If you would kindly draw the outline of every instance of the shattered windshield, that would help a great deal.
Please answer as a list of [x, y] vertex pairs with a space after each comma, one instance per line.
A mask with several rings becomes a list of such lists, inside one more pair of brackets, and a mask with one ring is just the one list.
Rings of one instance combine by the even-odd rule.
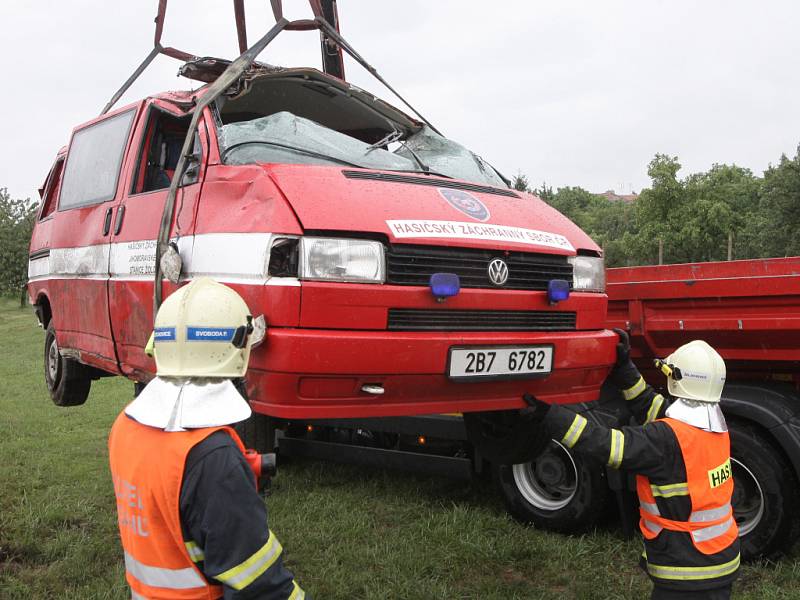
[[[430, 173], [498, 187], [506, 187], [505, 182], [490, 165], [464, 147], [439, 135], [426, 126], [401, 141], [399, 132], [376, 144], [369, 144], [286, 111], [282, 111], [264, 117], [222, 125], [219, 130], [220, 151], [224, 164], [236, 165], [262, 163], [303, 164], [357, 167], [382, 170]], [[394, 151], [386, 149], [391, 145], [399, 145]]]

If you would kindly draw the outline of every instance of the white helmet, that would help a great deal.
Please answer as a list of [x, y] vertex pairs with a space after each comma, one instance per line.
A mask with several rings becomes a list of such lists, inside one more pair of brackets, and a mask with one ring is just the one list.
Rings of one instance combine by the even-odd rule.
[[674, 397], [709, 403], [719, 403], [726, 376], [726, 367], [723, 359], [709, 344], [701, 340], [695, 340], [680, 347], [671, 354], [665, 360], [656, 359], [656, 365], [667, 376], [669, 393]]
[[235, 378], [243, 376], [247, 369], [252, 343], [253, 321], [246, 303], [235, 291], [209, 278], [198, 278], [177, 290], [164, 301], [156, 316], [153, 338], [157, 375], [163, 377]]

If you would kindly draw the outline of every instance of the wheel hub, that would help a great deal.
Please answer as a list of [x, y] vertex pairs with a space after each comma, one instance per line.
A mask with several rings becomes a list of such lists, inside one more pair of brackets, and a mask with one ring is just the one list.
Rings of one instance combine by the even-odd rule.
[[577, 469], [574, 461], [568, 451], [559, 443], [552, 440], [544, 453], [534, 461], [513, 465], [512, 472], [515, 483], [520, 493], [527, 502], [539, 509], [553, 511], [566, 507], [573, 499], [577, 490]]
[[48, 371], [51, 381], [55, 383], [57, 379], [60, 364], [60, 357], [57, 343], [54, 337], [48, 350], [48, 358], [47, 365]]
[[563, 461], [549, 452], [546, 452], [541, 458], [532, 462], [535, 466], [535, 476], [544, 484], [550, 486], [555, 486], [564, 482], [566, 478], [566, 466]]

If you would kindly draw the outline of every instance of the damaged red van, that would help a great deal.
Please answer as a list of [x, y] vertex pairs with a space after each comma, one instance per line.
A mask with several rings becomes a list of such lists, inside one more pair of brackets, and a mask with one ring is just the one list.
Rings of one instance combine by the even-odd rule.
[[[166, 92], [127, 105], [76, 127], [48, 174], [30, 248], [28, 293], [45, 333], [45, 378], [53, 400], [61, 406], [84, 403], [94, 378], [118, 374], [141, 383], [154, 377], [154, 361], [143, 352], [152, 330], [157, 243], [171, 181], [177, 189], [167, 235], [181, 262], [176, 285], [157, 275], [166, 295], [193, 277], [210, 276], [234, 288], [266, 323], [265, 341], [252, 354], [247, 380], [254, 411], [283, 419], [340, 418], [461, 412], [482, 415], [482, 425], [516, 427], [523, 391], [557, 404], [593, 401], [614, 360], [616, 335], [605, 329], [607, 299], [602, 251], [582, 230], [537, 197], [514, 189], [488, 162], [423, 122], [337, 77], [309, 68], [278, 68], [254, 63], [208, 105], [201, 101], [227, 62], [194, 58], [181, 71], [208, 84], [195, 91]], [[181, 148], [191, 128], [191, 152], [181, 161]]]

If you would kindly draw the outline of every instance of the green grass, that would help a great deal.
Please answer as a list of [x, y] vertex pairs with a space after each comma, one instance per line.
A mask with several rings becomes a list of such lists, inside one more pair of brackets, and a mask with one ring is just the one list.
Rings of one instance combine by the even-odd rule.
[[[286, 560], [305, 589], [320, 599], [514, 598], [603, 599], [647, 598], [651, 584], [635, 565], [641, 548], [638, 541], [625, 541], [614, 530], [567, 537], [523, 527], [508, 519], [490, 483], [480, 480], [467, 484], [419, 476], [308, 461], [295, 461], [280, 470], [269, 499], [270, 525], [284, 545]], [[113, 492], [107, 466], [106, 436], [113, 420], [131, 396], [132, 385], [121, 377], [96, 381], [86, 406], [60, 409], [51, 404], [41, 375], [43, 335], [29, 309], [18, 309], [14, 301], [0, 300], [0, 575], [0, 597], [5, 600], [39, 598], [129, 598], [123, 575], [121, 550], [117, 536]], [[754, 599], [800, 598], [800, 548], [798, 544], [791, 555], [778, 564], [744, 567], [734, 597]]]

